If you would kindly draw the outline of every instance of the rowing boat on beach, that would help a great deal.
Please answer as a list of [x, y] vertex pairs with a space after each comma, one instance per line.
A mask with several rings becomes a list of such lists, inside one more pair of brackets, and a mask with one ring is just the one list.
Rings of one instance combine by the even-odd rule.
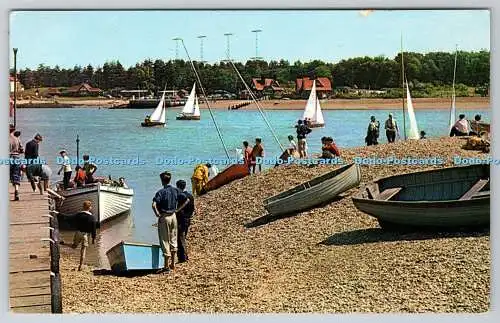
[[469, 166], [453, 167], [410, 173], [382, 178], [369, 183], [358, 192], [353, 198], [354, 205], [360, 210], [376, 218], [382, 228], [389, 228], [401, 226], [418, 227], [458, 227], [488, 225], [490, 218], [490, 171], [488, 165], [473, 165]]
[[360, 167], [356, 164], [349, 164], [312, 179], [304, 183], [298, 185], [286, 191], [264, 200], [264, 207], [270, 214], [277, 215], [295, 213], [329, 202], [340, 194], [350, 189], [359, 185], [361, 178]]
[[249, 175], [248, 165], [244, 164], [233, 164], [225, 169], [210, 180], [208, 182], [204, 189], [205, 193], [214, 190], [235, 180], [240, 179]]
[[164, 258], [160, 246], [156, 245], [121, 241], [106, 252], [106, 255], [112, 271], [119, 273], [130, 271], [143, 271], [160, 269], [164, 267]]
[[93, 206], [92, 212], [96, 218], [98, 224], [130, 211], [132, 204], [134, 192], [132, 188], [128, 188], [101, 183], [89, 184], [82, 188], [78, 188], [56, 191], [65, 198], [64, 202], [56, 208], [60, 214], [72, 215], [82, 211], [83, 201], [90, 200]]

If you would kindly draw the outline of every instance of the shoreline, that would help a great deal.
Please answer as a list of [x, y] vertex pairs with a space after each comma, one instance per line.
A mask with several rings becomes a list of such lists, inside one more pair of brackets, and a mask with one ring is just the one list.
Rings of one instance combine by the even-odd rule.
[[[274, 217], [265, 215], [262, 200], [339, 167], [334, 165], [321, 165], [314, 167], [291, 165], [266, 170], [262, 173], [240, 179], [195, 199], [196, 213], [189, 231], [190, 261], [176, 266], [175, 272], [164, 275], [149, 275], [130, 278], [94, 275], [92, 266], [86, 266], [82, 272], [75, 271], [79, 255], [79, 250], [61, 248], [61, 266], [63, 309], [65, 313], [162, 313], [166, 312], [201, 313], [314, 313], [388, 312], [420, 313], [424, 312], [477, 313], [488, 311], [490, 302], [490, 270], [491, 260], [489, 231], [481, 231], [450, 233], [398, 233], [381, 230], [376, 220], [355, 208], [351, 198], [360, 188], [354, 188], [343, 193], [340, 198], [322, 206], [290, 216]], [[398, 174], [452, 166], [451, 156], [485, 158], [489, 155], [480, 152], [461, 149], [464, 139], [442, 137], [423, 140], [406, 141], [367, 147], [341, 148], [342, 157], [347, 163], [357, 156], [404, 157], [426, 158], [439, 155], [445, 158], [445, 164], [437, 165], [361, 165], [361, 186], [377, 178]], [[82, 293], [89, 297], [81, 298]]]
[[[119, 109], [132, 109], [128, 107], [128, 100], [110, 99], [67, 99], [63, 100], [17, 100], [17, 107], [21, 109], [28, 108], [98, 108], [96, 107]], [[375, 110], [392, 109], [396, 110], [402, 108], [402, 99], [368, 99], [339, 99], [321, 100], [321, 106], [322, 110]], [[307, 100], [271, 100], [259, 101], [262, 108], [266, 110], [303, 110]], [[450, 98], [413, 98], [412, 100], [415, 110], [442, 109], [449, 109], [451, 102]], [[491, 109], [489, 97], [460, 97], [456, 99], [457, 109], [475, 110], [476, 109]], [[227, 110], [231, 106], [246, 102], [249, 100], [220, 100], [215, 102], [210, 102], [211, 108]], [[238, 110], [257, 110], [256, 105], [252, 102], [250, 105], [243, 107]], [[207, 109], [206, 103], [200, 103], [200, 109]], [[166, 109], [179, 109], [182, 107], [170, 107]], [[146, 110], [151, 110], [154, 108], [146, 108]]]

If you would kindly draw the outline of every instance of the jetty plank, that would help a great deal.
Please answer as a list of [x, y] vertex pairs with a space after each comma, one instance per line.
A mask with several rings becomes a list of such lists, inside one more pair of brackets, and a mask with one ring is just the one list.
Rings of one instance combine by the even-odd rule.
[[42, 195], [37, 192], [33, 192], [28, 182], [22, 182], [20, 189], [20, 201], [12, 201], [13, 193], [13, 188], [9, 186], [9, 197], [10, 201], [9, 214], [10, 223], [9, 230], [9, 297], [10, 311], [18, 313], [51, 313], [50, 256], [50, 240], [44, 240], [50, 238], [50, 221], [47, 194]]

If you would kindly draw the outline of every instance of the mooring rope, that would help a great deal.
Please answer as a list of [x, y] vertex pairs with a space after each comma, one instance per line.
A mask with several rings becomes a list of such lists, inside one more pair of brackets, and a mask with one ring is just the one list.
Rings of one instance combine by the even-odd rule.
[[244, 80], [242, 76], [233, 62], [228, 55], [228, 60], [231, 64], [242, 82], [249, 93], [252, 99], [256, 105], [258, 109], [258, 110], [266, 123], [266, 124], [270, 130], [274, 138], [280, 147], [283, 152], [284, 148], [279, 140], [262, 109], [253, 92], [249, 87]]
[[211, 109], [208, 98], [203, 87], [201, 80], [197, 72], [193, 62], [191, 59], [183, 40], [181, 38], [181, 41], [187, 56], [193, 69], [196, 78], [204, 97], [206, 103], [210, 114], [213, 121], [218, 134], [221, 141], [226, 154], [227, 158], [230, 159], [230, 156], [228, 150], [226, 146], [221, 132], [218, 126], [214, 116]]

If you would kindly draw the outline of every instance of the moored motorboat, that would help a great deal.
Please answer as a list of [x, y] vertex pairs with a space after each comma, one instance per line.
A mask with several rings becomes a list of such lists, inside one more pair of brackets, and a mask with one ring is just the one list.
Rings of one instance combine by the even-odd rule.
[[353, 197], [353, 203], [358, 209], [376, 218], [382, 228], [402, 227], [427, 227], [448, 228], [487, 225], [490, 220], [490, 171], [488, 165], [472, 165], [468, 166], [453, 167], [410, 173], [382, 178], [367, 184]]
[[119, 273], [134, 271], [140, 271], [157, 270], [164, 267], [164, 258], [161, 249], [159, 245], [146, 244], [121, 241], [106, 252], [106, 255], [112, 271]]
[[359, 165], [355, 164], [349, 164], [312, 179], [304, 183], [298, 185], [288, 190], [264, 200], [264, 207], [270, 214], [277, 215], [295, 213], [329, 202], [340, 194], [350, 189], [359, 185], [361, 179], [361, 175]]
[[98, 183], [89, 184], [81, 188], [75, 188], [57, 191], [57, 193], [66, 199], [57, 207], [57, 211], [62, 214], [71, 215], [82, 211], [83, 201], [90, 200], [93, 206], [92, 212], [99, 224], [110, 219], [130, 211], [132, 205], [134, 192], [132, 188], [128, 188], [109, 184]]

